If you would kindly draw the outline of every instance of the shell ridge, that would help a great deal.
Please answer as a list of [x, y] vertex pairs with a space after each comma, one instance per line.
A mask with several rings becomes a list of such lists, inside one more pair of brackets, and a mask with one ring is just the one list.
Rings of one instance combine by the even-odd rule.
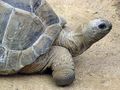
[[6, 27], [3, 37], [2, 44], [3, 45], [6, 47], [4, 43], [6, 41], [5, 38], [5, 37], [8, 27], [9, 24], [12, 16], [14, 12], [14, 9], [13, 9], [9, 17]]

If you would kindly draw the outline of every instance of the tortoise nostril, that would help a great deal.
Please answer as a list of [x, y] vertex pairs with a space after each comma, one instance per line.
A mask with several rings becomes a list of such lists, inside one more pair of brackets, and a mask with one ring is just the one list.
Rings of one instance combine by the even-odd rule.
[[105, 29], [107, 27], [105, 23], [103, 23], [98, 26], [100, 30], [101, 29]]

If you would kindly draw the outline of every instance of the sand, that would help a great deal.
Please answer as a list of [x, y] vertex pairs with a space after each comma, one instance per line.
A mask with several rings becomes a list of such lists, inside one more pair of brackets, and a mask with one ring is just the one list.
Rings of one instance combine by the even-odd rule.
[[120, 26], [120, 0], [47, 0], [51, 5], [54, 9], [57, 14], [65, 18], [70, 26], [74, 29], [80, 24], [87, 22], [92, 19], [100, 17], [103, 17], [111, 21], [113, 25], [113, 29], [112, 30], [106, 37], [95, 44], [88, 50], [84, 53], [78, 57], [74, 58], [76, 66], [76, 78], [73, 84], [69, 86], [65, 87], [60, 87], [56, 86], [51, 76], [49, 75], [18, 75], [6, 77], [0, 77], [0, 90], [120, 90], [120, 30], [119, 32]]

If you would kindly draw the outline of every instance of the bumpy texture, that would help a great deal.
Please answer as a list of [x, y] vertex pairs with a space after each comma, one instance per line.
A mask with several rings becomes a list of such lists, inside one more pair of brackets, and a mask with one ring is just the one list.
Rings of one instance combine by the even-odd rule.
[[72, 83], [75, 78], [74, 64], [72, 56], [69, 51], [65, 48], [60, 46], [53, 46], [49, 52], [41, 56], [33, 63], [24, 67], [24, 68], [19, 71], [21, 73], [28, 74], [35, 73], [39, 72], [40, 73], [44, 72], [47, 68], [51, 68], [53, 72], [52, 71], [53, 79], [56, 81], [57, 85], [68, 85]]
[[[71, 84], [75, 78], [74, 64], [73, 57], [81, 54], [85, 51], [94, 43], [101, 39], [106, 35], [109, 33], [112, 28], [112, 26], [110, 22], [104, 19], [96, 19], [91, 21], [83, 27], [79, 26], [80, 27], [76, 30], [70, 30], [69, 26], [66, 26], [66, 21], [62, 18], [58, 18], [58, 17], [53, 11], [47, 3], [46, 1], [42, 0], [32, 1], [34, 0], [26, 0], [28, 1], [20, 0], [16, 1], [14, 0], [8, 1], [10, 0], [4, 0], [4, 2], [0, 1], [1, 10], [2, 14], [1, 15], [3, 19], [1, 19], [1, 26], [3, 31], [1, 35], [3, 35], [1, 40], [1, 45], [0, 49], [1, 53], [0, 74], [13, 74], [18, 72], [21, 73], [25, 73], [29, 74], [33, 73], [38, 72], [42, 73], [43, 72], [48, 68], [52, 69], [52, 74], [55, 81], [57, 85], [62, 85], [62, 86]], [[8, 19], [6, 21], [5, 15], [8, 15]], [[4, 28], [3, 30], [2, 24], [3, 24]], [[4, 11], [7, 10], [9, 11]]]

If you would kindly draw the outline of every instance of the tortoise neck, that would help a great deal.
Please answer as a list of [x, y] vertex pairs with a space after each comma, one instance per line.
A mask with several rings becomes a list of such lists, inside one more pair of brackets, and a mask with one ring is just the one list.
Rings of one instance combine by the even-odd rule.
[[75, 31], [68, 29], [70, 28], [66, 28], [62, 30], [59, 36], [56, 40], [55, 45], [61, 46], [67, 48], [70, 52], [72, 55], [73, 56], [77, 56], [81, 54], [86, 50], [92, 45], [92, 42], [88, 42], [90, 41], [86, 38], [88, 37], [85, 37], [81, 31], [82, 30], [76, 31], [75, 29]]

